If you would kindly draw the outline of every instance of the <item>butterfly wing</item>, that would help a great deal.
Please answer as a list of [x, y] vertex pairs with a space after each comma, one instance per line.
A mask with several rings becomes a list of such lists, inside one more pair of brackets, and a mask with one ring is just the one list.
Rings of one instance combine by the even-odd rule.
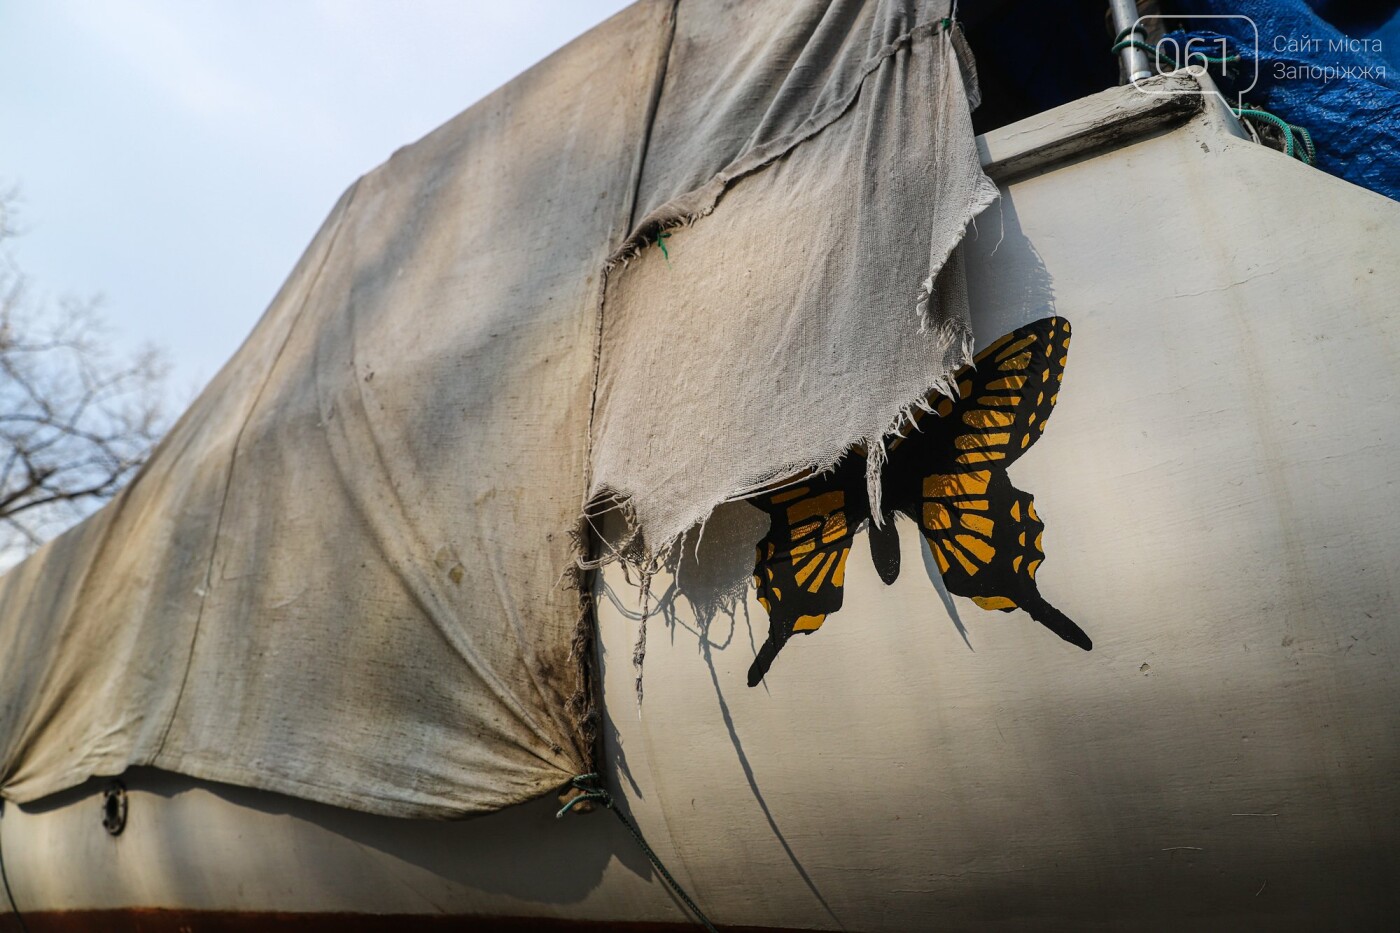
[[976, 356], [972, 367], [957, 374], [959, 399], [938, 402], [940, 418], [907, 447], [919, 470], [918, 490], [907, 490], [900, 505], [921, 527], [949, 592], [971, 598], [982, 608], [1009, 611], [1020, 608], [1064, 639], [1087, 650], [1093, 646], [1087, 635], [1039, 594], [1034, 575], [1045, 556], [1040, 544], [1044, 526], [1035, 511], [1032, 496], [1013, 486], [1005, 470], [1040, 437], [1057, 400], [1067, 358], [1070, 332], [1069, 322], [1053, 317], [1031, 323], [1001, 338]]
[[1014, 487], [1004, 471], [985, 470], [950, 474], [932, 474], [926, 478], [919, 522], [949, 592], [970, 598], [981, 607], [1009, 612], [1019, 607], [1063, 639], [1088, 651], [1093, 645], [1087, 634], [1040, 595], [1034, 576], [1045, 557], [1042, 547], [1043, 525], [1035, 511], [1032, 496]]
[[942, 399], [936, 407], [952, 434], [953, 461], [961, 469], [1006, 468], [1040, 438], [1056, 403], [1065, 368], [1070, 340], [1070, 322], [1053, 316], [1028, 324], [998, 339], [975, 357], [972, 365], [954, 376], [959, 389], [959, 400]]
[[754, 581], [759, 602], [769, 614], [770, 630], [748, 673], [749, 687], [761, 682], [779, 651], [793, 634], [815, 632], [830, 614], [841, 608], [846, 564], [855, 530], [870, 516], [864, 481], [865, 457], [853, 452], [833, 472], [809, 477], [796, 484], [749, 500], [770, 516], [770, 528], [757, 547]]

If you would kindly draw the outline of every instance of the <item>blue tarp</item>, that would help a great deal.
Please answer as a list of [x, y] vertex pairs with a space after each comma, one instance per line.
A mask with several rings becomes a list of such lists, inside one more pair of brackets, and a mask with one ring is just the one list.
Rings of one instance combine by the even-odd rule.
[[[1316, 143], [1318, 168], [1400, 201], [1400, 14], [1392, 4], [1290, 0], [1176, 0], [1168, 5], [1172, 14], [1248, 17], [1258, 28], [1258, 44], [1249, 23], [1240, 18], [1212, 19], [1208, 27], [1169, 36], [1183, 46], [1190, 36], [1212, 43], [1224, 34], [1230, 50], [1241, 56], [1222, 79], [1219, 66], [1209, 69], [1233, 105], [1241, 91], [1247, 103], [1307, 129]], [[1258, 83], [1247, 89], [1258, 65]]]

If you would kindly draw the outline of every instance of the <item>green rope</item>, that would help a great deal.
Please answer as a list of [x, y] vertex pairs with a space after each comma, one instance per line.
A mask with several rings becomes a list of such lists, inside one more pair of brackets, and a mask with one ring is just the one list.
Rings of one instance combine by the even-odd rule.
[[1294, 132], [1298, 134], [1303, 144], [1306, 157], [1303, 161], [1307, 164], [1311, 166], [1315, 165], [1316, 157], [1316, 152], [1310, 132], [1304, 127], [1299, 125], [1289, 124]]
[[1238, 118], [1263, 121], [1275, 127], [1283, 136], [1286, 155], [1301, 160], [1305, 165], [1314, 166], [1316, 158], [1316, 151], [1310, 133], [1306, 128], [1289, 123], [1274, 114], [1255, 108], [1230, 108]]
[[660, 248], [667, 263], [669, 264], [669, 253], [666, 245], [664, 241], [672, 236], [670, 232], [663, 231], [657, 234], [656, 239], [656, 243]]
[[616, 807], [614, 799], [603, 785], [599, 774], [589, 773], [576, 776], [571, 780], [571, 786], [582, 792], [567, 803], [556, 813], [556, 818], [561, 818], [584, 801], [596, 802], [612, 811], [634, 838], [659, 874], [675, 894], [689, 909], [708, 932], [717, 933], [716, 928], [665, 867], [658, 856], [647, 843], [638, 829], [626, 815]]

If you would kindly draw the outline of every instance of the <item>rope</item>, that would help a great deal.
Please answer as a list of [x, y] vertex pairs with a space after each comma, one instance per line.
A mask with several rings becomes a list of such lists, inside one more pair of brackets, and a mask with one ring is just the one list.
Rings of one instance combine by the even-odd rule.
[[1298, 159], [1308, 166], [1315, 165], [1316, 151], [1310, 133], [1306, 128], [1289, 123], [1274, 114], [1255, 108], [1230, 108], [1238, 118], [1263, 121], [1275, 127], [1282, 134], [1285, 146], [1285, 153], [1289, 156]]
[[1316, 160], [1316, 152], [1310, 132], [1305, 127], [1298, 125], [1290, 124], [1291, 128], [1299, 135], [1304, 146], [1306, 158], [1302, 160], [1310, 166], [1314, 165]]
[[669, 266], [669, 253], [666, 245], [664, 241], [670, 237], [672, 233], [663, 231], [657, 234], [656, 238], [656, 242], [663, 254], [663, 257]]
[[[0, 844], [0, 875], [11, 910], [23, 933], [30, 933], [27, 925], [16, 903], [10, 884], [6, 870], [3, 855], [3, 846]], [[0, 803], [0, 813], [4, 806]]]
[[689, 909], [703, 927], [710, 933], [717, 933], [716, 928], [670, 873], [630, 819], [615, 806], [615, 800], [602, 784], [599, 774], [589, 773], [576, 776], [571, 780], [572, 787], [582, 792], [567, 803], [555, 815], [560, 819], [584, 801], [596, 802], [611, 810], [636, 841], [653, 866], [674, 893]]

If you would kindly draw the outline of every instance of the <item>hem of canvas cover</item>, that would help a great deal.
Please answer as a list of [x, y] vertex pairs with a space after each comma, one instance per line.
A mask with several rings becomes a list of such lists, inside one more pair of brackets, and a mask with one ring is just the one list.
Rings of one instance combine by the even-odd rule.
[[557, 791], [574, 776], [559, 770], [557, 777], [517, 786], [509, 793], [493, 788], [500, 799], [488, 806], [468, 805], [463, 801], [440, 796], [389, 796], [371, 791], [329, 786], [299, 779], [185, 758], [165, 756], [150, 762], [133, 761], [120, 768], [82, 767], [70, 769], [55, 777], [39, 783], [32, 791], [16, 795], [7, 787], [2, 798], [20, 806], [37, 802], [95, 779], [121, 777], [129, 768], [147, 767], [182, 775], [198, 780], [284, 795], [317, 803], [380, 816], [410, 819], [451, 820], [481, 816], [534, 800]]

